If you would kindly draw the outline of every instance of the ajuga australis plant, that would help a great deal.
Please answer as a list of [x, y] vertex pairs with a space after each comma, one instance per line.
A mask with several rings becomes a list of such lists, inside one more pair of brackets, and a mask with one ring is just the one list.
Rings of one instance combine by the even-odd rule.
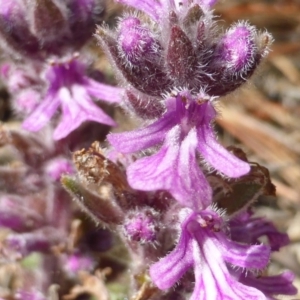
[[[275, 188], [265, 167], [248, 161], [246, 154], [236, 146], [225, 147], [219, 142], [214, 127], [222, 97], [236, 90], [250, 78], [263, 58], [268, 54], [272, 38], [269, 33], [259, 31], [247, 22], [237, 22], [223, 32], [213, 14], [214, 0], [175, 1], [119, 0], [131, 10], [123, 14], [113, 28], [101, 23], [106, 10], [101, 0], [9, 0], [0, 5], [0, 43], [5, 59], [1, 66], [1, 76], [10, 94], [13, 110], [23, 129], [7, 124], [0, 128], [0, 144], [6, 157], [0, 168], [0, 201], [1, 253], [4, 262], [0, 268], [0, 299], [16, 299], [179, 300], [206, 300], [275, 299], [279, 295], [293, 295], [297, 292], [293, 284], [294, 276], [289, 270], [271, 277], [267, 271], [271, 253], [288, 244], [288, 236], [278, 231], [269, 220], [256, 216], [252, 204], [261, 196], [275, 196]], [[105, 135], [105, 125], [116, 126], [110, 110], [99, 105], [98, 100], [119, 105], [139, 122], [139, 127], [122, 133], [123, 123], [118, 132]], [[95, 59], [89, 50], [88, 41], [93, 34], [109, 59], [118, 81], [118, 87], [109, 85], [103, 73], [93, 66]], [[9, 285], [1, 278], [1, 267], [12, 277]]]

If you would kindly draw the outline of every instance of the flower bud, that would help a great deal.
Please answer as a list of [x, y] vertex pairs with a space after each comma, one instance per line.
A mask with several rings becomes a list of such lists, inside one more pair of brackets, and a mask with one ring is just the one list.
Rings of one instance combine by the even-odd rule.
[[218, 64], [224, 66], [224, 69], [227, 71], [231, 70], [232, 73], [236, 73], [241, 72], [252, 62], [254, 57], [256, 48], [254, 42], [254, 36], [255, 30], [253, 27], [246, 24], [238, 24], [233, 26], [228, 30], [219, 43], [217, 47], [216, 54], [216, 59]]
[[159, 56], [159, 49], [160, 47], [158, 43], [154, 38], [151, 33], [149, 29], [143, 26], [138, 18], [129, 17], [121, 21], [120, 26], [120, 31], [119, 35], [118, 40], [120, 51], [126, 59], [130, 64], [137, 65], [145, 60], [152, 60]]
[[167, 64], [170, 76], [179, 86], [183, 87], [188, 85], [194, 80], [196, 76], [197, 66], [197, 57], [194, 50], [193, 46], [189, 38], [184, 32], [178, 25], [174, 25], [171, 29], [171, 33], [170, 38], [168, 45], [167, 52]]
[[18, 58], [20, 57], [20, 54], [26, 54], [30, 51], [35, 51], [39, 48], [37, 39], [32, 35], [28, 27], [26, 15], [26, 6], [23, 1], [13, 0], [8, 1], [1, 1], [0, 8], [0, 45], [4, 50]]
[[39, 291], [33, 291], [19, 290], [15, 295], [14, 299], [15, 298], [17, 300], [46, 300], [47, 298]]
[[91, 37], [93, 32], [95, 28], [95, 24], [101, 23], [103, 17], [105, 8], [104, 1], [100, 0], [73, 0], [68, 2], [69, 16], [69, 27], [72, 33], [72, 40], [76, 45], [81, 46]]
[[157, 238], [158, 227], [157, 226], [155, 213], [153, 210], [147, 209], [149, 210], [130, 212], [128, 214], [128, 218], [123, 226], [123, 229], [126, 237], [131, 240], [140, 242], [145, 243], [150, 242], [154, 242]]
[[25, 90], [19, 92], [14, 98], [13, 105], [15, 112], [16, 112], [22, 115], [28, 115], [33, 112], [33, 110], [37, 107], [41, 100], [41, 96], [39, 92], [33, 89], [23, 89]]
[[112, 225], [121, 223], [124, 217], [124, 213], [123, 212], [113, 199], [112, 193], [110, 193], [109, 188], [105, 186], [97, 191], [93, 191], [88, 187], [81, 184], [71, 177], [65, 175], [61, 177], [61, 182], [63, 186], [70, 194], [80, 207], [91, 217], [94, 222], [98, 224], [102, 222], [107, 225]]
[[29, 20], [29, 25], [33, 34], [40, 40], [44, 43], [48, 43], [55, 42], [59, 39], [64, 35], [68, 34], [67, 12], [66, 7], [55, 0], [28, 0]]
[[232, 26], [222, 37], [216, 47], [210, 64], [208, 67], [208, 72], [215, 75], [214, 80], [209, 83], [209, 94], [220, 96], [224, 95], [236, 89], [252, 75], [262, 58], [268, 51], [268, 46], [271, 39], [269, 35], [259, 35], [253, 26], [251, 26], [246, 23], [239, 23]]
[[192, 25], [197, 23], [204, 14], [204, 13], [199, 4], [193, 4], [189, 9], [185, 17], [184, 18], [183, 23], [185, 27], [189, 27]]
[[[135, 88], [140, 91], [151, 96], [158, 96], [162, 94], [166, 90], [171, 87], [171, 82], [167, 75], [163, 70], [163, 66], [155, 61], [146, 59], [140, 61], [138, 65], [131, 66], [130, 64], [126, 63], [124, 65], [124, 59], [123, 61], [124, 54], [120, 54], [118, 42], [102, 28], [98, 27], [98, 29], [96, 33], [96, 37], [101, 43], [104, 48], [108, 53], [110, 57], [121, 73], [125, 80], [129, 83]], [[126, 37], [124, 35], [124, 40]]]

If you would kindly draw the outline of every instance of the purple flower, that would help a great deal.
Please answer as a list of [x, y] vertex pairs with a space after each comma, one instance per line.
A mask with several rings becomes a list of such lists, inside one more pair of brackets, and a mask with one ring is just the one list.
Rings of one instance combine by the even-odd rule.
[[49, 84], [47, 92], [43, 100], [40, 104], [33, 112], [23, 123], [23, 128], [32, 131], [37, 131], [44, 127], [58, 110], [61, 106], [62, 115], [59, 123], [54, 132], [54, 139], [57, 140], [64, 138], [71, 132], [77, 128], [85, 121], [93, 121], [112, 126], [116, 123], [97, 106], [93, 102], [92, 98], [100, 99], [108, 102], [115, 103], [119, 103], [121, 89], [109, 86], [98, 82], [88, 77], [85, 73], [85, 66], [76, 59], [72, 59], [66, 62], [62, 62], [54, 63], [48, 67], [45, 77]]
[[[286, 271], [279, 275], [271, 276], [255, 276], [251, 273], [247, 273], [243, 272], [239, 275], [239, 281], [244, 284], [250, 286], [254, 287], [258, 289], [264, 293], [267, 297], [269, 299], [275, 300], [274, 295], [293, 295], [297, 294], [297, 290], [292, 284], [296, 276], [290, 271]], [[234, 272], [238, 273], [236, 269]]]
[[180, 237], [176, 246], [169, 254], [150, 267], [150, 276], [153, 281], [160, 289], [164, 290], [172, 287], [190, 268], [194, 268], [195, 280], [195, 285], [190, 300], [204, 300], [217, 299], [222, 300], [226, 299], [235, 300], [246, 299], [259, 300], [266, 299], [262, 292], [255, 288], [247, 286], [237, 281], [235, 277], [231, 275], [228, 264], [247, 269], [264, 269], [269, 260], [270, 251], [269, 247], [262, 245], [250, 245], [241, 244], [231, 241], [224, 232], [224, 226], [222, 218], [215, 212], [210, 209], [205, 210], [198, 213], [193, 213], [188, 209], [184, 209], [181, 213], [182, 220]]
[[129, 132], [108, 135], [108, 141], [121, 153], [131, 153], [162, 144], [158, 152], [150, 156], [142, 158], [133, 163], [127, 170], [128, 182], [133, 188], [146, 191], [159, 190], [167, 190], [182, 204], [198, 210], [211, 204], [211, 189], [204, 175], [200, 169], [196, 153], [198, 152], [208, 165], [225, 175], [234, 178], [244, 175], [250, 170], [248, 163], [242, 161], [230, 153], [217, 142], [211, 123], [216, 118], [216, 112], [211, 101], [204, 93], [194, 97], [187, 91], [181, 91], [166, 100], [166, 111], [160, 118], [144, 128]]
[[245, 212], [241, 214], [230, 220], [229, 225], [230, 223], [231, 238], [236, 241], [245, 243], [249, 243], [254, 244], [258, 242], [260, 237], [265, 236], [267, 237], [272, 251], [279, 251], [280, 248], [289, 244], [289, 238], [287, 234], [279, 232], [273, 224], [269, 221], [264, 218], [258, 217], [252, 217], [252, 213], [248, 212]]
[[261, 33], [245, 22], [235, 23], [223, 34], [218, 33], [210, 11], [202, 8], [199, 4], [186, 1], [175, 3], [171, 1], [162, 1], [162, 3], [154, 1], [133, 1], [132, 5], [145, 5], [149, 8], [148, 12], [156, 21], [154, 26], [135, 16], [126, 16], [120, 23], [115, 34], [106, 28], [98, 28], [96, 36], [107, 53], [120, 76], [127, 85], [127, 90], [133, 89], [137, 90], [134, 94], [146, 102], [149, 97], [160, 97], [149, 102], [156, 102], [171, 90], [187, 88], [195, 93], [204, 89], [209, 96], [223, 96], [235, 90], [240, 86], [251, 76], [262, 59], [268, 52], [268, 47], [272, 39], [268, 33]]

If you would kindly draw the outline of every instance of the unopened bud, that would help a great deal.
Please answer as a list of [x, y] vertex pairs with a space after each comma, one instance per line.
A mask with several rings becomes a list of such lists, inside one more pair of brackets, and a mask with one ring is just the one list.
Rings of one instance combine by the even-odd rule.
[[30, 16], [29, 20], [31, 29], [34, 35], [42, 41], [45, 42], [51, 42], [56, 40], [63, 35], [67, 33], [68, 27], [66, 15], [67, 13], [65, 7], [54, 0], [30, 0], [28, 3], [29, 12]]
[[254, 35], [254, 28], [246, 24], [239, 24], [230, 28], [221, 40], [217, 48], [216, 55], [216, 60], [218, 64], [223, 66], [225, 70], [232, 70], [233, 73], [240, 72], [253, 60], [255, 52]]
[[127, 63], [124, 64], [124, 55], [120, 54], [120, 51], [118, 51], [119, 46], [116, 40], [111, 36], [102, 28], [99, 27], [96, 33], [96, 37], [101, 43], [123, 76], [133, 87], [142, 92], [151, 96], [159, 96], [166, 90], [171, 87], [171, 82], [167, 75], [163, 70], [163, 66], [155, 61], [145, 59], [137, 65], [133, 66]]
[[24, 232], [33, 228], [37, 228], [43, 224], [44, 220], [38, 212], [33, 209], [29, 209], [25, 206], [29, 204], [28, 203], [27, 198], [15, 196], [11, 196], [7, 195], [0, 198], [0, 227], [5, 227], [17, 232]]
[[69, 176], [63, 175], [61, 179], [61, 182], [63, 186], [70, 194], [77, 203], [92, 219], [96, 224], [103, 223], [108, 225], [112, 225], [121, 223], [124, 217], [124, 214], [120, 207], [113, 200], [113, 196], [110, 192], [108, 186], [104, 186], [97, 191], [93, 191], [89, 188], [82, 185], [75, 179]]
[[26, 15], [26, 7], [23, 1], [13, 0], [8, 1], [1, 1], [0, 8], [0, 44], [4, 51], [5, 51], [17, 58], [20, 58], [20, 54], [26, 54], [31, 51], [35, 52], [39, 48], [37, 39], [32, 35], [28, 27]]
[[127, 238], [133, 241], [144, 242], [142, 243], [149, 242], [154, 242], [157, 237], [156, 237], [158, 230], [156, 221], [155, 212], [151, 210], [147, 210], [143, 211], [137, 211], [128, 213], [128, 218], [123, 226], [125, 235]]
[[104, 1], [100, 0], [73, 0], [71, 1], [67, 1], [68, 8], [71, 13], [69, 15], [69, 21], [68, 19], [70, 29], [72, 33], [72, 40], [76, 45], [80, 46], [84, 44], [92, 35], [95, 29], [95, 24], [99, 24], [102, 20], [104, 14], [104, 10], [105, 6]]
[[69, 274], [74, 276], [76, 274], [80, 271], [92, 271], [95, 266], [95, 262], [92, 258], [92, 257], [82, 254], [78, 253], [76, 253], [67, 257], [65, 262], [64, 263], [64, 268]]
[[169, 41], [167, 51], [167, 64], [170, 76], [175, 82], [181, 86], [185, 86], [190, 84], [195, 78], [195, 74], [197, 70], [197, 57], [194, 50], [193, 46], [189, 38], [179, 26], [174, 25], [171, 30], [170, 40]]
[[192, 25], [197, 23], [204, 14], [203, 10], [201, 8], [198, 4], [194, 4], [196, 5], [191, 6], [188, 11], [183, 21], [184, 26], [188, 27]]
[[[269, 43], [269, 41], [264, 42], [264, 38], [259, 37], [254, 27], [249, 25], [246, 23], [240, 23], [232, 26], [224, 35], [219, 42], [214, 53], [209, 70], [210, 73], [214, 72], [216, 74], [214, 80], [210, 86], [210, 92], [217, 96], [224, 95], [236, 89], [252, 75], [264, 55], [266, 54]], [[269, 40], [270, 35], [266, 34], [266, 40]]]
[[158, 42], [154, 39], [149, 29], [141, 25], [139, 19], [132, 17], [123, 20], [120, 24], [120, 33], [118, 39], [120, 46], [120, 51], [125, 57], [128, 62], [134, 65], [137, 65], [145, 60], [154, 59], [155, 54], [158, 54], [159, 48]]

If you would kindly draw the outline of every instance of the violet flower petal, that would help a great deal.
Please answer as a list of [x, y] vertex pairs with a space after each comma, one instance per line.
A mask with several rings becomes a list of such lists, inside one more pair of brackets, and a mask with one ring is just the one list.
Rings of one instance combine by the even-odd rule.
[[247, 212], [242, 215], [236, 217], [230, 220], [230, 226], [231, 236], [232, 240], [244, 243], [250, 243], [254, 244], [258, 242], [260, 237], [266, 236], [272, 251], [278, 251], [281, 247], [286, 246], [289, 242], [289, 236], [285, 233], [279, 232], [273, 224], [269, 221], [262, 217], [254, 218]]
[[121, 101], [121, 94], [123, 90], [123, 89], [107, 85], [88, 78], [85, 78], [85, 88], [89, 94], [97, 99], [98, 99], [112, 103], [120, 103]]
[[270, 253], [270, 247], [262, 244], [260, 245], [247, 245], [239, 244], [235, 242], [229, 240], [223, 239], [222, 247], [224, 247], [223, 254], [223, 259], [227, 262], [232, 264], [243, 268], [254, 269], [262, 269], [266, 267], [269, 261]]
[[219, 248], [217, 243], [211, 238], [207, 238], [204, 240], [200, 232], [195, 232], [195, 239], [193, 242], [193, 248], [195, 280], [195, 288], [191, 297], [190, 300], [239, 300], [243, 299], [258, 300], [263, 300], [267, 298], [259, 290], [242, 284], [237, 281], [231, 276], [223, 259], [222, 258], [222, 253]]
[[56, 141], [65, 137], [71, 132], [80, 126], [83, 122], [88, 121], [93, 121], [113, 126], [115, 125], [115, 122], [90, 100], [89, 96], [86, 92], [85, 89], [79, 86], [73, 85], [72, 87], [72, 91], [66, 88], [61, 88], [59, 95], [61, 99], [62, 111], [62, 115], [61, 120], [59, 124], [54, 131], [53, 137]]
[[250, 273], [241, 277], [240, 280], [243, 283], [247, 285], [252, 286], [260, 290], [267, 295], [293, 295], [297, 294], [297, 290], [292, 284], [296, 276], [290, 271], [286, 271], [279, 275], [273, 276], [268, 276], [256, 277]]
[[22, 125], [23, 128], [30, 131], [34, 131], [34, 132], [39, 130], [47, 124], [51, 118], [55, 113], [60, 105], [60, 101], [59, 97], [55, 94], [53, 94], [49, 93], [41, 103], [41, 104], [37, 106], [31, 115], [27, 118], [25, 120]]
[[204, 158], [206, 162], [212, 166], [218, 171], [232, 178], [236, 178], [246, 174], [251, 170], [249, 164], [239, 159], [227, 150], [217, 142], [214, 134], [212, 128], [210, 128], [208, 124], [204, 124], [200, 127], [198, 127], [197, 133], [199, 141], [198, 146], [198, 150]]
[[148, 126], [147, 127], [132, 131], [120, 133], [110, 134], [107, 136], [108, 140], [115, 149], [122, 153], [130, 153], [142, 150], [156, 145], [160, 143], [164, 140], [166, 134], [176, 123], [176, 122], [171, 114], [166, 114], [165, 116]]
[[193, 259], [191, 251], [191, 247], [190, 238], [188, 234], [182, 234], [174, 250], [160, 260], [156, 263], [151, 266], [149, 271], [152, 281], [157, 285], [159, 289], [164, 290], [169, 288], [173, 286], [186, 272], [193, 264]]
[[160, 150], [155, 154], [149, 157], [145, 157], [130, 165], [127, 171], [128, 182], [133, 188], [146, 191], [157, 190], [167, 190], [173, 195], [175, 199], [184, 205], [198, 210], [211, 204], [211, 189], [203, 174], [198, 166], [195, 155], [195, 150], [197, 143], [196, 132], [193, 128], [180, 145], [180, 138], [181, 130], [178, 124], [168, 133], [164, 144]]

